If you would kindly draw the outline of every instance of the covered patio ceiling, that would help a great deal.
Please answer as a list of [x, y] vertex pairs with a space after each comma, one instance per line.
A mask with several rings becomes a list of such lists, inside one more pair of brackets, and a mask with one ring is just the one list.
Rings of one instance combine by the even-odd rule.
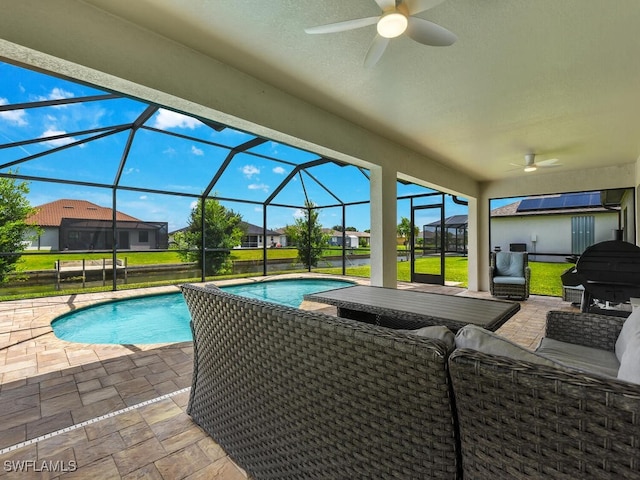
[[[637, 87], [640, 77], [640, 37], [636, 34], [640, 18], [640, 4], [634, 0], [568, 0], [504, 1], [448, 0], [418, 15], [455, 32], [459, 40], [451, 47], [425, 47], [404, 36], [393, 40], [376, 66], [365, 69], [363, 60], [375, 33], [374, 25], [346, 32], [323, 35], [305, 35], [305, 27], [380, 14], [380, 9], [373, 0], [285, 1], [218, 0], [210, 2], [163, 0], [85, 0], [87, 4], [216, 60], [468, 175], [479, 181], [518, 178], [524, 173], [511, 163], [523, 163], [526, 152], [536, 153], [538, 160], [557, 158], [561, 166], [538, 171], [531, 176], [635, 163], [639, 153], [638, 143], [640, 91]], [[66, 2], [72, 15], [82, 13], [70, 2]]]
[[[495, 1], [447, 0], [417, 15], [453, 31], [458, 39], [451, 47], [425, 47], [404, 36], [392, 40], [380, 62], [368, 69], [362, 63], [376, 29], [372, 26], [328, 35], [306, 35], [306, 27], [381, 14], [375, 0], [314, 2], [310, 0], [261, 2], [238, 0], [199, 2], [164, 0], [61, 0], [55, 9], [47, 9], [37, 0], [15, 1], [0, 19], [0, 58], [50, 71], [244, 131], [370, 171], [372, 180], [372, 211], [380, 212], [371, 237], [381, 239], [374, 261], [392, 270], [391, 259], [395, 238], [395, 213], [387, 203], [396, 196], [396, 177], [470, 199], [470, 284], [481, 288], [488, 268], [481, 259], [489, 248], [488, 205], [491, 198], [537, 194], [636, 187], [640, 96], [639, 36], [640, 4], [634, 0]], [[536, 160], [558, 159], [555, 167], [523, 173], [526, 153], [536, 154]], [[396, 277], [384, 275], [384, 284]]]

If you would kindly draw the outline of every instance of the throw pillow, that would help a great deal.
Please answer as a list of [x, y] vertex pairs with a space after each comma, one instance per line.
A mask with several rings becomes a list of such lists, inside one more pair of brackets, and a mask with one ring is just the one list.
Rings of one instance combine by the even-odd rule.
[[631, 382], [636, 384], [640, 384], [640, 337], [636, 336], [627, 345], [623, 356], [622, 357], [617, 379]]
[[455, 343], [455, 337], [453, 333], [447, 327], [443, 326], [427, 326], [419, 329], [413, 330], [396, 330], [402, 332], [435, 339], [442, 340], [446, 345], [449, 350], [453, 350]]
[[537, 354], [499, 335], [475, 325], [470, 324], [459, 330], [455, 337], [455, 342], [456, 348], [467, 348], [493, 355], [503, 356], [518, 360], [555, 367], [565, 368], [564, 366]]
[[615, 348], [615, 352], [618, 359], [621, 362], [629, 343], [635, 338], [640, 338], [640, 308], [633, 308], [632, 312], [624, 323], [621, 331], [616, 341]]

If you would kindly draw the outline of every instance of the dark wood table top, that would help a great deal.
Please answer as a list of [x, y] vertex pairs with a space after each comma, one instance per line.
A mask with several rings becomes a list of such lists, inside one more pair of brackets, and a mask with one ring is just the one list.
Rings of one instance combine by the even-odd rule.
[[474, 324], [489, 330], [495, 331], [520, 309], [520, 303], [502, 300], [484, 299], [451, 295], [369, 286], [354, 286], [305, 295], [305, 300], [334, 305], [341, 309], [363, 312], [388, 318], [397, 318], [399, 322], [394, 328], [413, 328], [409, 326], [404, 326], [403, 322], [407, 321], [418, 329], [420, 325], [445, 325], [455, 331], [467, 324]]

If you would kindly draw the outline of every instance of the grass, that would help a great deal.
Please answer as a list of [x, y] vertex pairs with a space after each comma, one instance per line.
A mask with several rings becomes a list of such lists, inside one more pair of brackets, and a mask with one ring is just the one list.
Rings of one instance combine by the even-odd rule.
[[[562, 285], [560, 276], [569, 266], [565, 263], [533, 262], [529, 262], [531, 273], [530, 294], [562, 297]], [[468, 287], [467, 257], [445, 257], [445, 280], [459, 283], [463, 287]], [[426, 271], [435, 271], [440, 259], [434, 257], [418, 259], [416, 263], [419, 270]], [[398, 280], [410, 282], [410, 262], [398, 262]], [[347, 267], [346, 274], [361, 277], [370, 277], [370, 266], [359, 266], [357, 267]], [[341, 268], [327, 268], [314, 270], [322, 273], [341, 274]]]
[[[530, 262], [531, 272], [531, 283], [530, 290], [532, 294], [562, 297], [562, 287], [560, 276], [569, 266], [565, 263]], [[54, 268], [54, 262], [59, 259], [70, 260], [112, 258], [109, 253], [43, 253], [23, 255], [19, 267], [19, 271], [34, 270], [49, 270]], [[126, 258], [129, 266], [139, 265], [170, 264], [182, 263], [179, 254], [173, 250], [163, 252], [132, 252], [122, 253], [117, 256], [120, 260]], [[467, 268], [467, 258], [450, 256], [445, 258], [445, 273], [447, 281], [459, 283], [462, 287], [468, 287]], [[263, 253], [262, 249], [231, 250], [231, 259], [237, 261], [248, 260], [261, 261]], [[267, 259], [295, 259], [298, 251], [294, 248], [279, 248], [277, 249], [267, 249]], [[439, 262], [438, 257], [417, 259], [417, 266], [420, 271], [435, 271]], [[346, 267], [346, 275], [370, 278], [370, 266]], [[398, 280], [410, 282], [410, 263], [406, 261], [398, 262]], [[335, 268], [321, 268], [313, 269], [314, 272], [339, 275], [343, 272], [341, 267]], [[324, 255], [340, 255], [341, 249], [324, 251]], [[354, 253], [369, 253], [369, 249], [357, 249]], [[150, 286], [150, 284], [142, 284], [138, 286]], [[89, 291], [80, 289], [83, 293]], [[172, 282], [167, 281], [162, 283], [166, 284]]]

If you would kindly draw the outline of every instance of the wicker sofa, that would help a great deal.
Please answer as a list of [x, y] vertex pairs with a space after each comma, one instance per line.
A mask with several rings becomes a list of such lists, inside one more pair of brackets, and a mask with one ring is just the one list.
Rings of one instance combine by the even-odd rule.
[[448, 346], [445, 339], [431, 338], [231, 295], [218, 289], [184, 285], [182, 291], [191, 314], [194, 339], [194, 371], [188, 414], [210, 435], [255, 479], [270, 478], [382, 479], [391, 478], [459, 479], [459, 452], [447, 362], [453, 343], [453, 334], [442, 327], [452, 337]]
[[[639, 310], [633, 324], [631, 316], [623, 329], [624, 318], [593, 314], [562, 312], [548, 312], [546, 336], [536, 352], [519, 352], [518, 348], [487, 332], [477, 337], [473, 327], [464, 327], [456, 338], [456, 345], [470, 348], [457, 348], [449, 359], [450, 373], [454, 389], [461, 442], [463, 479], [507, 479], [524, 477], [546, 479], [640, 479], [640, 321]], [[617, 357], [622, 357], [616, 368]]]

